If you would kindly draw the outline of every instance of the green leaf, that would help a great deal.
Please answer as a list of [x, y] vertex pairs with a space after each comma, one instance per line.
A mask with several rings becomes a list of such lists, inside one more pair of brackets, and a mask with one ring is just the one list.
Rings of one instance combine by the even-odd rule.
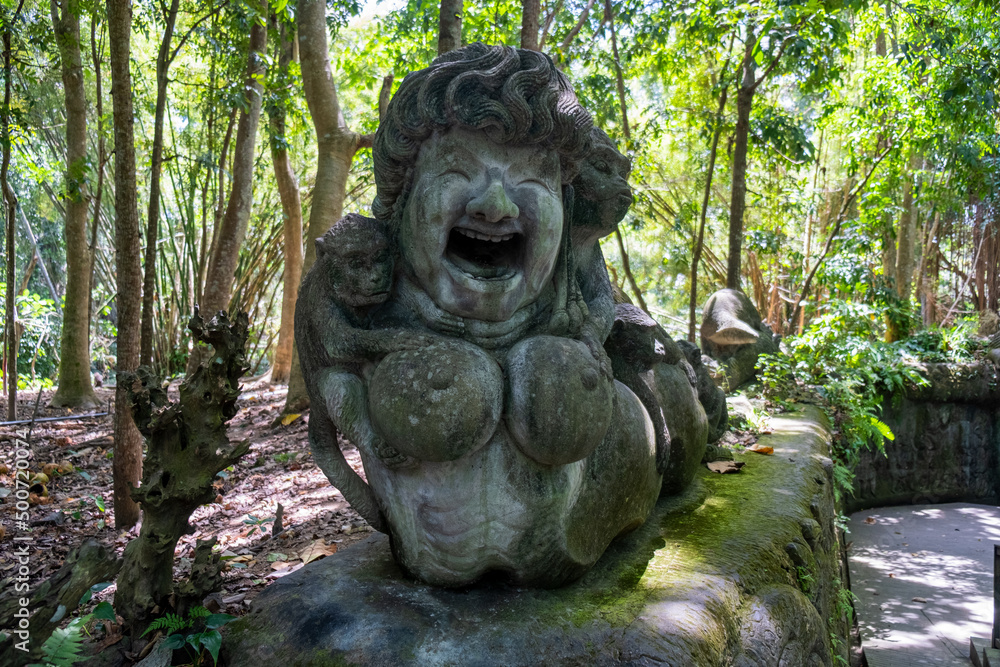
[[208, 629], [213, 630], [220, 627], [233, 620], [238, 617], [232, 615], [221, 613], [208, 615], [205, 620], [206, 626]]
[[83, 638], [82, 633], [84, 618], [76, 618], [65, 628], [57, 628], [47, 640], [42, 644], [42, 653], [46, 662], [60, 667], [67, 666], [82, 662], [86, 659], [81, 655]]
[[163, 640], [162, 644], [164, 648], [173, 650], [182, 648], [186, 642], [185, 637], [181, 634], [171, 634]]
[[92, 494], [89, 495], [94, 501], [96, 505], [100, 512], [105, 512], [105, 505], [103, 499]]
[[106, 601], [102, 601], [97, 606], [93, 612], [94, 619], [95, 618], [103, 620], [116, 621], [116, 616], [112, 605]]
[[188, 614], [188, 618], [192, 619], [203, 618], [208, 618], [211, 614], [208, 609], [202, 606], [196, 606], [189, 610]]
[[168, 613], [164, 616], [154, 620], [146, 630], [139, 636], [144, 636], [151, 631], [156, 630], [164, 630], [168, 633], [173, 633], [189, 626], [189, 621], [186, 621], [176, 614]]
[[222, 639], [221, 634], [216, 630], [212, 630], [207, 632], [202, 633], [200, 637], [200, 642], [202, 646], [207, 649], [212, 656], [213, 660], [213, 664], [217, 664], [218, 655], [221, 647]]
[[884, 438], [891, 441], [895, 439], [895, 437], [888, 425], [874, 417], [869, 417], [872, 424], [880, 433]]

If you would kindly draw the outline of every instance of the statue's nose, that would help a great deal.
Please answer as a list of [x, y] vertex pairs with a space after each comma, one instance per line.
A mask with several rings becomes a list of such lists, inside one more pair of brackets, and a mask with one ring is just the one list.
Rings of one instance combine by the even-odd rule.
[[501, 181], [494, 179], [485, 190], [467, 204], [466, 213], [471, 217], [492, 223], [500, 222], [505, 219], [516, 219], [519, 214], [519, 208], [510, 199]]

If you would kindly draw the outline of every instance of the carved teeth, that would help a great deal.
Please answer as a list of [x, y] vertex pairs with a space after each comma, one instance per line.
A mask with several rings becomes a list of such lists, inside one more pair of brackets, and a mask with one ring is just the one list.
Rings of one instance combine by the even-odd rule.
[[465, 236], [473, 239], [498, 243], [503, 241], [507, 241], [513, 238], [514, 234], [497, 235], [493, 235], [481, 233], [465, 228], [455, 228], [459, 233]]

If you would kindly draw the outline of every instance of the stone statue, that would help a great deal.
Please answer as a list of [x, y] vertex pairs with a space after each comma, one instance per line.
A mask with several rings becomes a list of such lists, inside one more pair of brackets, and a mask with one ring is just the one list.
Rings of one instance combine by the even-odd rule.
[[[632, 389], [635, 373], [618, 378], [604, 346], [615, 320], [612, 292], [597, 239], [613, 231], [633, 200], [627, 182], [629, 165], [578, 102], [565, 76], [540, 52], [476, 44], [440, 56], [428, 68], [409, 74], [388, 106], [374, 141], [375, 220], [349, 215], [320, 240], [317, 262], [303, 282], [296, 314], [296, 340], [311, 400], [310, 441], [319, 466], [366, 520], [388, 535], [398, 564], [422, 581], [445, 586], [465, 585], [491, 572], [506, 573], [516, 583], [552, 587], [576, 579], [595, 563], [613, 539], [643, 524], [660, 492], [670, 439], [661, 413], [655, 421]], [[335, 441], [338, 428], [359, 447], [367, 482], [348, 466]]]
[[711, 295], [705, 304], [700, 332], [702, 349], [704, 353], [720, 362], [720, 376], [716, 379], [727, 389], [734, 389], [755, 377], [757, 357], [761, 354], [773, 354], [779, 352], [778, 339], [767, 324], [763, 322], [758, 310], [743, 292], [731, 289], [722, 289]]

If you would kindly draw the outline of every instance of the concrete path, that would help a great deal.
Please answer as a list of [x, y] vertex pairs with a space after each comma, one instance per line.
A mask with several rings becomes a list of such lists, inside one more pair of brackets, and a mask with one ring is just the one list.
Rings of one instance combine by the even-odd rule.
[[988, 637], [992, 628], [993, 544], [1000, 543], [1000, 507], [958, 503], [938, 505], [921, 505], [865, 510], [852, 515], [847, 540], [853, 543], [848, 551], [852, 589], [858, 600], [856, 605], [863, 645], [870, 667], [937, 666], [969, 667], [969, 636]]

